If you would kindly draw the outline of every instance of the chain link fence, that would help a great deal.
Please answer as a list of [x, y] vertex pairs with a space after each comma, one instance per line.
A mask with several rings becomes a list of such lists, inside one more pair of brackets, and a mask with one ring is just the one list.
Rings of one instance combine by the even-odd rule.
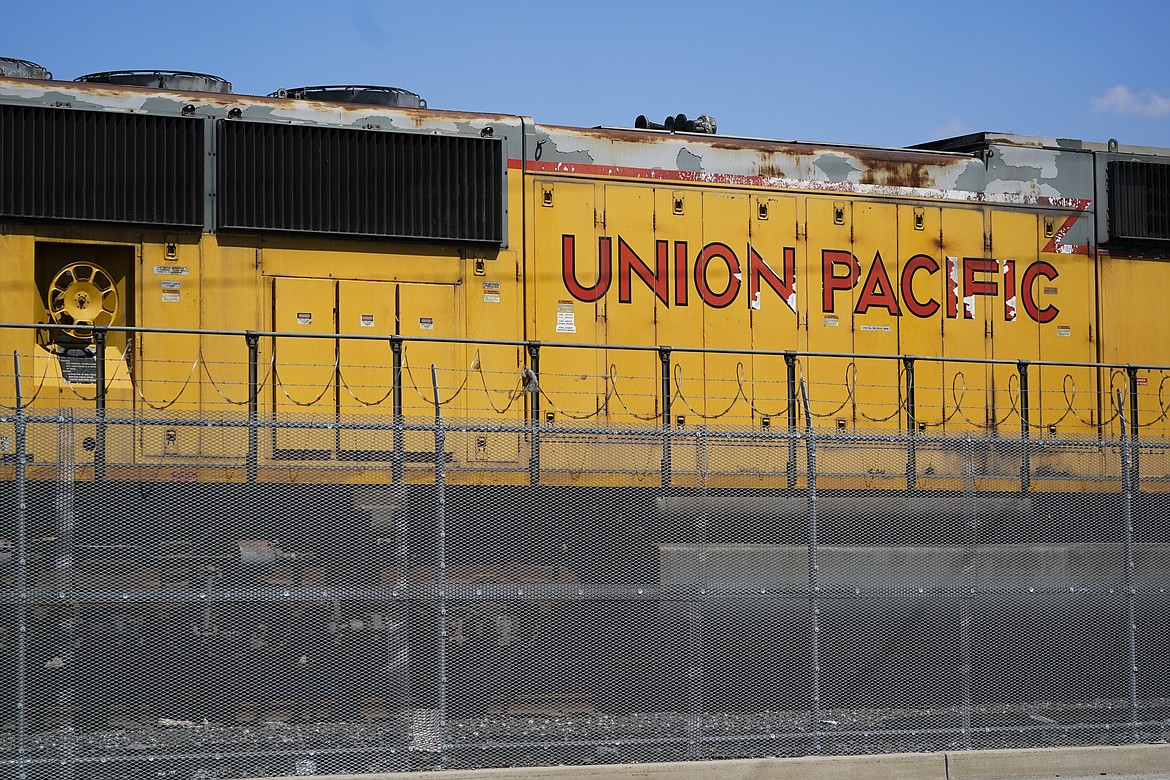
[[[165, 408], [101, 415], [16, 409], [2, 418], [12, 431], [0, 470], [0, 666], [0, 778], [208, 778], [1104, 744], [1164, 740], [1170, 732], [1170, 493], [1155, 475], [1169, 473], [1165, 441], [1122, 434], [1114, 440], [1016, 439], [920, 432], [645, 424], [625, 427], [551, 420], [508, 426], [488, 418], [429, 416], [210, 415]], [[182, 454], [191, 435], [213, 443], [223, 465]], [[277, 457], [239, 468], [258, 440]], [[148, 440], [160, 443], [147, 465], [134, 455]], [[103, 474], [84, 458], [101, 442]], [[315, 457], [322, 449], [349, 453], [346, 459]]]

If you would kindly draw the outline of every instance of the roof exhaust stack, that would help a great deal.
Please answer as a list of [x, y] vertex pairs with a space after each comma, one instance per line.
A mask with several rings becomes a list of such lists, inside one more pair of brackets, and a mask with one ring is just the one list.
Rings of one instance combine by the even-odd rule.
[[414, 92], [396, 87], [361, 85], [327, 85], [325, 86], [309, 86], [276, 90], [267, 96], [278, 98], [289, 98], [299, 100], [312, 100], [341, 103], [401, 108], [427, 108], [427, 101]]
[[674, 116], [667, 116], [662, 124], [650, 122], [645, 115], [639, 115], [635, 121], [635, 129], [664, 130], [670, 132], [680, 132], [710, 134], [717, 134], [716, 120], [709, 115], [703, 114], [694, 119], [690, 119], [684, 114], [680, 113]]
[[40, 80], [52, 80], [52, 73], [43, 67], [33, 62], [12, 58], [0, 57], [0, 77]]
[[76, 78], [75, 82], [98, 83], [126, 86], [136, 86], [160, 89], [217, 93], [231, 93], [232, 89], [231, 83], [217, 76], [193, 72], [161, 70], [124, 70], [102, 72], [83, 75]]

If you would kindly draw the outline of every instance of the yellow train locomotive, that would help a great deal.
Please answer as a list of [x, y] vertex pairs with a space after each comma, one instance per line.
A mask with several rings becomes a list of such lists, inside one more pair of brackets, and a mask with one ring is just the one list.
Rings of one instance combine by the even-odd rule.
[[[983, 133], [896, 150], [715, 135], [710, 117], [627, 128], [568, 128], [537, 124], [527, 117], [434, 110], [405, 89], [309, 86], [261, 97], [233, 94], [227, 81], [202, 74], [127, 71], [56, 82], [34, 64], [16, 62], [0, 85], [0, 197], [4, 355], [17, 354], [27, 410], [102, 408], [103, 415], [207, 415], [231, 419], [386, 420], [432, 416], [431, 363], [446, 417], [502, 426], [779, 428], [803, 425], [794, 387], [805, 382], [811, 423], [847, 434], [866, 430], [1097, 439], [1119, 435], [1116, 392], [1121, 389], [1146, 436], [1165, 433], [1165, 338], [1147, 319], [1167, 293], [1167, 150]], [[397, 457], [400, 476], [434, 463], [433, 435], [407, 429], [390, 443], [332, 426], [263, 432], [179, 423], [109, 429], [77, 438], [77, 461], [84, 472], [178, 464], [176, 479], [265, 479], [265, 467], [301, 462], [334, 471], [329, 479], [378, 481], [357, 467]], [[521, 431], [462, 436], [447, 456], [472, 480], [528, 481], [537, 445]], [[588, 483], [589, 463], [547, 435], [535, 466], [546, 480]], [[728, 482], [770, 483], [747, 448], [720, 468]], [[1100, 477], [1099, 467], [1042, 462], [1035, 469], [1073, 479]], [[705, 469], [683, 452], [671, 466], [681, 474]], [[16, 401], [12, 370], [5, 370], [4, 403]], [[662, 457], [660, 442], [638, 456], [648, 464]], [[920, 477], [942, 467], [923, 457]]]

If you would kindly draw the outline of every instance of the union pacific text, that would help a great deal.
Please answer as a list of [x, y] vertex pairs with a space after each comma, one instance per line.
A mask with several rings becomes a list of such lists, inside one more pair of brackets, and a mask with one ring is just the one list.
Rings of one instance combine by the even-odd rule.
[[[977, 298], [993, 299], [1004, 321], [1016, 321], [1020, 308], [1033, 322], [1049, 323], [1058, 317], [1059, 308], [1036, 297], [1041, 278], [1052, 283], [1060, 275], [1053, 265], [1040, 259], [1023, 266], [1014, 259], [945, 256], [940, 259], [924, 254], [914, 254], [899, 266], [875, 252], [866, 269], [853, 251], [827, 248], [820, 251], [821, 311], [832, 314], [847, 310], [859, 315], [880, 311], [889, 315], [928, 318], [939, 315], [952, 319], [975, 319]], [[658, 302], [666, 306], [689, 306], [693, 300], [715, 309], [731, 306], [739, 297], [746, 281], [746, 302], [751, 309], [762, 309], [765, 288], [795, 314], [798, 310], [796, 247], [782, 247], [774, 256], [775, 266], [749, 243], [742, 259], [728, 244], [709, 242], [692, 253], [687, 241], [655, 240], [652, 263], [645, 261], [623, 237], [599, 236], [595, 280], [592, 284], [582, 283], [578, 274], [575, 235], [562, 235], [562, 279], [569, 294], [579, 301], [588, 303], [603, 299], [613, 287], [615, 243], [617, 259], [616, 279], [619, 304], [633, 303], [634, 278], [653, 293]], [[938, 283], [920, 281], [940, 276]], [[708, 274], [714, 268], [722, 268], [718, 274]], [[723, 281], [712, 284], [709, 275]], [[923, 293], [927, 287], [938, 293]]]

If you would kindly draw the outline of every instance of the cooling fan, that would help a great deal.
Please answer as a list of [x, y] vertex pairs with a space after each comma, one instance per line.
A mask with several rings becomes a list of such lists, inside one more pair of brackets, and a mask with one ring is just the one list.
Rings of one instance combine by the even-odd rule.
[[73, 337], [85, 341], [93, 341], [93, 332], [90, 326], [103, 327], [112, 324], [118, 312], [119, 296], [114, 279], [104, 270], [95, 264], [84, 262], [76, 262], [63, 267], [54, 277], [49, 287], [47, 295], [48, 316], [53, 324], [68, 326], [64, 332]]

